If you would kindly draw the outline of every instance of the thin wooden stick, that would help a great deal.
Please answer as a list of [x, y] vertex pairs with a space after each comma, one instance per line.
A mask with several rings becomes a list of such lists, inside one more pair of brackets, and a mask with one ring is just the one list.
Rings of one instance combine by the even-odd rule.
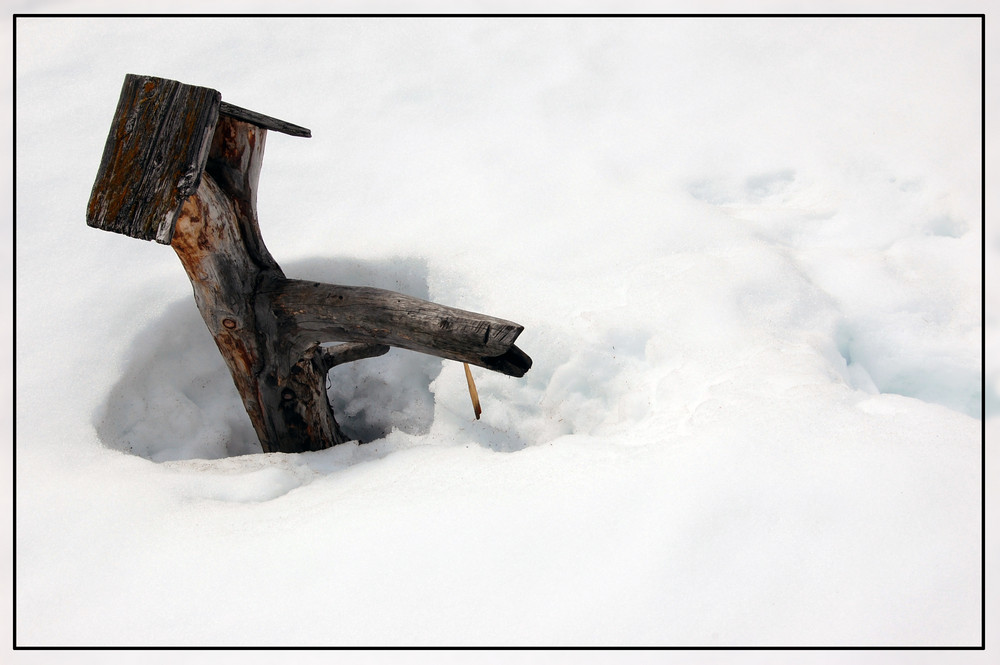
[[468, 386], [474, 409], [476, 419], [479, 420], [482, 412], [477, 390], [473, 379], [470, 367], [467, 363], [463, 363], [467, 380]]

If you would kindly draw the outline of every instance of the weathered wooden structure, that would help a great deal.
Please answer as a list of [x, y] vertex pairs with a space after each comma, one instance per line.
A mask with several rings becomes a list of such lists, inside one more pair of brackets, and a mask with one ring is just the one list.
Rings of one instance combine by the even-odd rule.
[[[260, 233], [256, 210], [256, 194], [267, 130], [309, 138], [310, 130], [223, 102], [219, 91], [154, 77], [127, 74], [88, 206], [87, 223], [97, 228], [173, 246], [193, 286], [196, 303], [227, 364], [265, 452], [296, 452], [323, 449], [346, 440], [331, 410], [325, 390], [325, 377], [332, 366], [382, 354], [394, 346], [468, 363], [520, 378], [531, 367], [531, 359], [514, 344], [523, 327], [510, 321], [448, 307], [387, 290], [288, 279], [267, 250]], [[329, 342], [341, 342], [335, 347], [320, 346]]]

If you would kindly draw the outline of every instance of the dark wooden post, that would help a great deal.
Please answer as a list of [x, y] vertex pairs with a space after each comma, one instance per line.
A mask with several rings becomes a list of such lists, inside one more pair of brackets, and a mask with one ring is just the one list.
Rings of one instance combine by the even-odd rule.
[[[480, 366], [512, 376], [524, 376], [532, 360], [513, 344], [523, 327], [509, 321], [452, 308], [386, 290], [287, 279], [262, 242], [256, 211], [256, 190], [268, 129], [306, 137], [310, 130], [224, 103], [219, 92], [162, 79], [127, 75], [88, 208], [88, 225], [173, 246], [192, 284], [196, 303], [224, 358], [265, 452], [297, 452], [323, 449], [346, 440], [332, 412], [325, 391], [325, 374], [335, 365], [383, 354], [391, 345]], [[320, 347], [321, 342], [342, 342], [337, 347]]]

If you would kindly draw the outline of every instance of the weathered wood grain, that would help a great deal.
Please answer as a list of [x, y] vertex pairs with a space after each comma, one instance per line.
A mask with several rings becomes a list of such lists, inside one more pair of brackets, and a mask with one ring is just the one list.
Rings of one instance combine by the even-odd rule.
[[329, 369], [341, 364], [383, 355], [388, 352], [390, 347], [382, 344], [360, 343], [343, 343], [330, 347], [322, 347], [324, 365]]
[[90, 226], [168, 245], [183, 201], [197, 190], [208, 155], [212, 137], [218, 117], [221, 95], [216, 90], [182, 84], [176, 81], [128, 74], [125, 79], [88, 206], [87, 222]]
[[303, 127], [247, 109], [236, 106], [222, 101], [220, 109], [221, 114], [259, 126], [263, 128], [298, 137], [311, 138], [311, 131], [307, 128]]
[[530, 368], [531, 360], [513, 344], [524, 327], [510, 321], [442, 305], [392, 291], [368, 287], [345, 286], [298, 280], [281, 279], [261, 285], [260, 295], [265, 297], [272, 314], [278, 322], [278, 335], [289, 344], [289, 350], [293, 355], [317, 342], [335, 341], [385, 344], [479, 366], [520, 378]]
[[260, 175], [267, 134], [266, 129], [226, 116], [220, 116], [215, 129], [206, 169], [227, 194], [235, 206], [239, 225], [246, 251], [255, 265], [264, 273], [282, 276], [281, 269], [268, 250], [263, 240], [259, 226], [256, 209], [256, 193]]
[[256, 277], [260, 272], [243, 246], [236, 211], [229, 198], [211, 176], [205, 174], [198, 191], [184, 202], [171, 243], [191, 282], [196, 304], [226, 363], [256, 432], [265, 452], [269, 452], [273, 433], [266, 404], [259, 390], [258, 378], [266, 363], [260, 343], [253, 303]]

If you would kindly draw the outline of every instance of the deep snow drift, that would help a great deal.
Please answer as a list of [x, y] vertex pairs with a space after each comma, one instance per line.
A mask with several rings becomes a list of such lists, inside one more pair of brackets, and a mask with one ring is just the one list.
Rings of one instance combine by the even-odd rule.
[[[549, 19], [31, 19], [17, 23], [17, 642], [22, 645], [974, 645], [980, 642], [981, 343], [980, 24], [977, 20]], [[380, 286], [525, 324], [519, 344], [535, 361], [523, 380], [476, 371], [484, 418], [474, 421], [461, 366], [403, 351], [337, 368], [329, 376], [335, 409], [345, 429], [367, 442], [304, 455], [262, 455], [223, 363], [195, 308], [186, 277], [171, 249], [87, 228], [83, 215], [124, 74], [152, 74], [219, 89], [225, 100], [312, 128], [312, 140], [269, 134], [258, 206], [264, 240], [289, 277]]]

